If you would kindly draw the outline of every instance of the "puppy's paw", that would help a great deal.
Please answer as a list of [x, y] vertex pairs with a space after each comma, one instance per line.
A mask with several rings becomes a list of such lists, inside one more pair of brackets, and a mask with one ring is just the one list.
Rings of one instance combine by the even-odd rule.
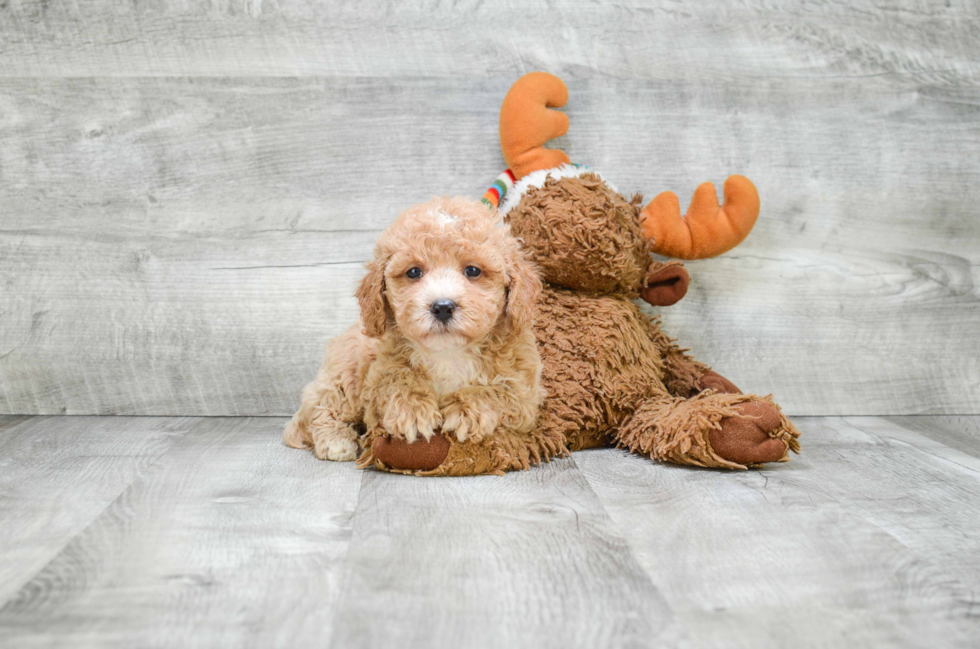
[[458, 441], [462, 442], [467, 440], [478, 442], [495, 431], [499, 421], [499, 416], [492, 408], [484, 404], [460, 398], [454, 398], [442, 407], [443, 422], [442, 429], [443, 433], [454, 432]]
[[357, 442], [349, 439], [339, 438], [331, 439], [316, 440], [314, 448], [314, 454], [320, 459], [340, 462], [347, 461], [352, 461], [357, 458], [359, 448]]
[[402, 437], [410, 443], [416, 441], [420, 435], [426, 440], [430, 440], [435, 432], [444, 423], [435, 398], [428, 395], [412, 394], [407, 395], [396, 395], [388, 402], [383, 419], [383, 425], [388, 434], [395, 437]]
[[348, 423], [332, 420], [311, 427], [311, 433], [313, 444], [313, 450], [316, 457], [322, 460], [341, 461], [351, 461], [357, 458], [359, 450], [356, 431]]
[[286, 445], [292, 448], [300, 449], [309, 448], [311, 441], [309, 432], [304, 424], [297, 417], [293, 417], [288, 423], [285, 428], [283, 438]]

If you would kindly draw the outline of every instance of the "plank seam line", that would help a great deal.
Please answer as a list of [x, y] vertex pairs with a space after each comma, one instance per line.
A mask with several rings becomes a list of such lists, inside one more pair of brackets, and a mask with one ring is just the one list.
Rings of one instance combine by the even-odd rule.
[[349, 590], [349, 584], [352, 572], [349, 568], [349, 559], [355, 536], [355, 526], [365, 482], [369, 479], [375, 469], [365, 469], [359, 484], [357, 496], [350, 522], [350, 535], [341, 565], [342, 581], [337, 591], [337, 599], [338, 605], [334, 607], [335, 611], [330, 623], [330, 637], [324, 646], [333, 649], [338, 626], [338, 617], [343, 607], [338, 604], [344, 600], [344, 596]]
[[[193, 426], [189, 426], [182, 433], [172, 436], [171, 441], [146, 467], [143, 471], [138, 473], [130, 482], [125, 484], [111, 500], [106, 504], [104, 508], [91, 517], [88, 523], [68, 538], [64, 542], [45, 564], [28, 578], [5, 600], [0, 602], [0, 620], [10, 605], [19, 599], [22, 592], [42, 573], [54, 562], [59, 559], [69, 545], [83, 534], [94, 524], [136, 483], [144, 479], [166, 454], [170, 452], [176, 443], [184, 438], [190, 431]], [[187, 419], [202, 419], [193, 417]]]
[[[939, 455], [923, 447], [914, 445], [899, 439], [893, 439], [893, 443], [898, 443], [912, 448], [919, 452], [924, 454], [941, 462], [948, 462], [976, 476], [980, 473], [976, 468], [965, 465], [952, 458]], [[949, 450], [954, 453], [973, 458], [970, 454], [951, 447], [941, 442], [909, 428], [901, 427], [906, 431]], [[844, 421], [849, 425], [863, 433], [869, 436], [887, 443], [887, 438], [884, 438], [881, 434], [870, 431], [863, 427], [852, 421]]]

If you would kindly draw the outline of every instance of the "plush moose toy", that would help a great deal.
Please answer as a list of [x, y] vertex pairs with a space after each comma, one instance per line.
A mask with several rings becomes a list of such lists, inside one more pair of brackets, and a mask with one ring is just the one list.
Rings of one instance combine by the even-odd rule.
[[567, 102], [567, 89], [561, 79], [545, 73], [530, 73], [514, 83], [500, 111], [500, 142], [508, 169], [485, 195], [484, 201], [501, 212], [541, 272], [545, 286], [536, 308], [535, 332], [543, 364], [542, 382], [546, 392], [537, 430], [532, 436], [492, 435], [474, 444], [438, 434], [426, 443], [376, 436], [361, 458], [361, 466], [422, 475], [468, 475], [521, 469], [569, 451], [613, 444], [664, 462], [739, 470], [788, 459], [788, 450], [799, 451], [798, 432], [771, 398], [742, 393], [734, 384], [688, 355], [660, 330], [658, 321], [643, 314], [634, 300], [639, 297], [656, 306], [672, 305], [685, 295], [689, 277], [679, 262], [655, 262], [650, 252], [682, 259], [702, 259], [726, 252], [744, 240], [758, 216], [760, 198], [749, 179], [733, 175], [725, 182], [722, 206], [711, 182], [698, 186], [686, 216], [682, 217], [677, 196], [667, 191], [642, 208], [639, 194], [627, 200], [596, 172], [571, 162], [563, 151], [542, 148], [547, 141], [567, 133], [568, 116], [552, 109]]

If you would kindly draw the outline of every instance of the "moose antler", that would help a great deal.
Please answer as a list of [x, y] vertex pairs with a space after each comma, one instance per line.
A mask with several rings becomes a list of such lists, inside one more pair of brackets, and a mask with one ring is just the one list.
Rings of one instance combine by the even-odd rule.
[[541, 146], [551, 139], [566, 134], [569, 124], [568, 116], [551, 108], [564, 106], [568, 98], [567, 87], [557, 76], [542, 72], [532, 72], [521, 77], [511, 88], [505, 98], [500, 110], [499, 131], [501, 146], [505, 161], [517, 179], [534, 171], [556, 167], [570, 162], [569, 157], [561, 150], [547, 149]]
[[760, 202], [757, 190], [748, 178], [734, 174], [726, 180], [724, 186], [724, 204], [720, 206], [714, 185], [709, 182], [702, 183], [695, 191], [686, 216], [681, 216], [678, 197], [672, 192], [664, 192], [655, 197], [642, 211], [644, 235], [653, 240], [653, 252], [671, 257], [689, 260], [713, 257], [732, 249], [744, 240], [753, 227], [759, 214]]

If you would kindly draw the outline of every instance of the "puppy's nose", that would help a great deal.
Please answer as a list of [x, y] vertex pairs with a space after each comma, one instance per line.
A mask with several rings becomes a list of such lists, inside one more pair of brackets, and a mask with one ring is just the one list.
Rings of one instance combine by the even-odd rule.
[[435, 318], [443, 324], [447, 323], [453, 316], [454, 312], [457, 307], [456, 303], [450, 300], [437, 300], [431, 304], [430, 309]]

